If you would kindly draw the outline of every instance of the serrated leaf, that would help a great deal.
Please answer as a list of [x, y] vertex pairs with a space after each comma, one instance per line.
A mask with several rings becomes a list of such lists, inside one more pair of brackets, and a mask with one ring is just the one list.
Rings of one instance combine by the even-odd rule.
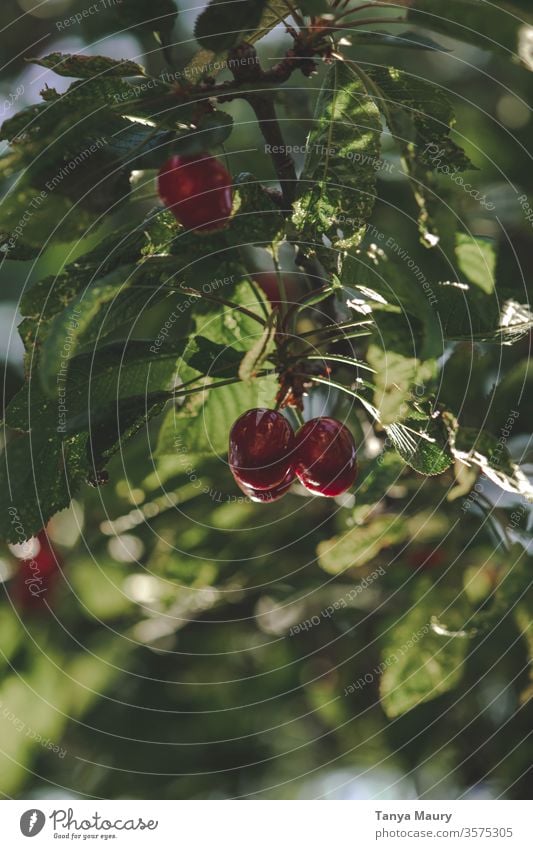
[[250, 243], [263, 244], [272, 242], [280, 235], [284, 227], [284, 219], [279, 207], [257, 179], [251, 173], [242, 173], [234, 180], [239, 203], [237, 211], [233, 217], [228, 232], [228, 238], [238, 246]]
[[300, 189], [293, 219], [302, 240], [312, 242], [320, 251], [322, 261], [330, 265], [336, 262], [327, 246], [342, 250], [354, 247], [361, 241], [376, 198], [376, 172], [374, 166], [380, 156], [381, 119], [375, 103], [366, 93], [361, 81], [347, 64], [337, 61], [330, 67], [316, 105], [315, 125], [308, 138], [306, 159], [299, 183]]
[[451, 447], [454, 457], [469, 466], [473, 465], [479, 468], [484, 475], [505, 491], [521, 495], [529, 501], [533, 501], [533, 487], [518, 465], [512, 461], [504, 441], [497, 437], [484, 431], [471, 428], [459, 427], [452, 438]]
[[434, 244], [435, 222], [438, 207], [431, 189], [432, 181], [431, 172], [438, 172], [441, 168], [449, 169], [452, 173], [473, 167], [465, 153], [450, 136], [455, 122], [454, 113], [446, 93], [435, 85], [395, 68], [370, 67], [366, 72], [372, 82], [372, 90], [390, 131], [401, 149], [406, 170], [412, 181], [413, 192], [420, 210], [419, 227], [426, 244]]
[[75, 355], [81, 344], [81, 337], [103, 306], [117, 297], [127, 284], [136, 267], [126, 266], [111, 272], [88, 287], [51, 321], [49, 332], [42, 347], [39, 365], [39, 373], [42, 386], [46, 394], [53, 396], [56, 391], [58, 375], [61, 371], [64, 363], [64, 369], [68, 369], [68, 360]]
[[449, 444], [449, 432], [439, 413], [427, 414], [420, 411], [417, 405], [411, 405], [410, 412], [402, 422], [392, 423], [385, 428], [388, 441], [405, 461], [414, 469], [422, 474], [430, 476], [441, 474], [452, 465], [453, 457]]
[[491, 297], [481, 291], [466, 284], [450, 281], [436, 284], [437, 303], [435, 308], [438, 314], [444, 337], [450, 340], [478, 342], [493, 342], [502, 345], [511, 345], [523, 338], [533, 328], [533, 316], [528, 305], [522, 304], [513, 299], [508, 299], [502, 303], [494, 291]]
[[142, 66], [130, 60], [117, 60], [102, 56], [88, 56], [80, 54], [63, 54], [58, 51], [41, 58], [27, 60], [33, 63], [52, 70], [60, 76], [73, 77], [80, 79], [87, 79], [97, 76], [111, 76], [116, 77], [143, 76], [145, 72]]
[[79, 435], [63, 442], [60, 436], [41, 421], [41, 426], [36, 428], [35, 432], [16, 435], [6, 443], [0, 462], [0, 536], [9, 542], [20, 542], [22, 534], [26, 540], [39, 532], [53, 514], [68, 506], [86, 475], [89, 467], [85, 450], [86, 437]]

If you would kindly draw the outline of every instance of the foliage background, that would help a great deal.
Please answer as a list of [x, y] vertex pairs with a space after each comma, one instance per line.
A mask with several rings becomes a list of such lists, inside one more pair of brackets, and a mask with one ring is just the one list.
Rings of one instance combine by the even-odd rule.
[[[529, 508], [520, 494], [502, 491], [491, 479], [451, 468], [436, 478], [414, 474], [391, 452], [378, 464], [380, 444], [348, 399], [317, 388], [306, 412], [310, 416], [325, 410], [349, 419], [360, 444], [363, 474], [352, 503], [306, 498], [299, 490], [275, 506], [241, 503], [222, 454], [233, 409], [210, 425], [218, 456], [200, 455], [196, 432], [179, 452], [155, 451], [157, 427], [144, 429], [109, 463], [110, 484], [92, 490], [84, 485], [71, 508], [53, 519], [49, 531], [65, 565], [47, 615], [22, 615], [13, 600], [14, 554], [5, 544], [2, 555], [3, 596], [0, 605], [0, 789], [6, 797], [78, 796], [160, 798], [284, 797], [289, 798], [527, 798], [531, 791], [531, 621]], [[465, 230], [491, 239], [499, 247], [495, 275], [499, 297], [526, 303], [533, 233], [517, 197], [532, 196], [530, 74], [515, 61], [454, 39], [452, 31], [432, 36], [450, 52], [358, 44], [345, 51], [366, 67], [392, 64], [449, 92], [457, 115], [457, 139], [477, 168], [469, 178], [496, 208], [493, 215], [442, 177], [437, 189]], [[504, 444], [525, 475], [530, 471], [529, 333], [509, 347], [468, 339], [450, 343], [436, 371], [418, 362], [393, 333], [369, 354], [391, 408], [430, 394], [476, 433], [482, 428], [499, 438], [512, 410], [518, 411]], [[5, 0], [0, 11], [3, 118], [36, 101], [45, 84], [63, 92], [72, 81], [23, 60], [29, 56], [76, 52], [139, 60], [155, 75], [166, 68], [150, 29], [120, 28], [110, 7], [60, 31], [56, 23], [87, 7], [85, 3]], [[135, 194], [94, 233], [70, 243], [54, 243], [34, 261], [3, 260], [0, 270], [2, 348], [6, 402], [22, 384], [22, 347], [15, 334], [21, 294], [124, 226], [138, 225], [153, 206], [153, 170], [134, 177]], [[384, 232], [435, 281], [443, 280], [442, 256], [420, 245], [416, 206], [391, 140], [384, 137], [384, 155], [391, 168], [378, 171], [379, 198], [372, 217], [373, 233]], [[251, 171], [262, 182], [276, 179], [248, 105], [235, 101], [222, 107], [234, 118], [234, 131], [224, 144], [231, 172]], [[317, 77], [292, 79], [277, 94], [286, 143], [304, 145], [325, 68]], [[180, 14], [174, 32], [183, 65], [198, 49], [191, 30], [199, 9]], [[153, 340], [171, 310], [166, 300], [135, 322], [134, 337]], [[281, 26], [258, 45], [264, 64], [281, 55], [289, 42]], [[403, 295], [404, 262], [391, 255], [383, 273], [388, 290]], [[225, 269], [199, 269], [201, 282]], [[31, 456], [19, 475], [31, 477]]]

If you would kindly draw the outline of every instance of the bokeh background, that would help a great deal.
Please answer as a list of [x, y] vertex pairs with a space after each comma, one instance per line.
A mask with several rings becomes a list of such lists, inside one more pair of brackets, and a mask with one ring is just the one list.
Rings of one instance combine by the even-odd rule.
[[[3, 545], [0, 551], [0, 788], [5, 797], [204, 798], [528, 798], [533, 788], [528, 648], [515, 619], [504, 611], [494, 628], [469, 637], [454, 688], [394, 719], [386, 718], [378, 695], [387, 625], [427, 591], [439, 592], [439, 577], [455, 569], [473, 601], [485, 598], [504, 566], [531, 551], [529, 509], [485, 479], [483, 497], [462, 510], [468, 488], [449, 501], [452, 478], [406, 475], [386, 494], [386, 516], [401, 515], [414, 527], [422, 514], [430, 517], [415, 540], [381, 536], [379, 544], [360, 528], [361, 564], [345, 571], [317, 560], [317, 547], [344, 527], [343, 505], [295, 493], [267, 509], [241, 501], [223, 459], [202, 460], [190, 473], [171, 456], [154, 468], [152, 434], [146, 431], [112, 461], [108, 486], [84, 491], [68, 510], [53, 519], [47, 531], [63, 570], [44, 611], [22, 611], [13, 589], [21, 551]], [[390, 63], [435, 81], [452, 95], [461, 143], [478, 168], [471, 180], [497, 209], [493, 216], [465, 195], [454, 196], [458, 214], [474, 232], [500, 242], [498, 278], [512, 284], [524, 302], [533, 253], [533, 230], [516, 199], [518, 193], [533, 197], [531, 75], [516, 63], [440, 35], [441, 52], [383, 46], [347, 49], [360, 62]], [[155, 74], [166, 70], [161, 51], [149, 29], [121, 29], [111, 0], [80, 23], [57, 25], [90, 5], [84, 0], [3, 0], [0, 9], [0, 109], [3, 120], [36, 100], [47, 84], [61, 91], [71, 82], [24, 60], [56, 51], [138, 59]], [[521, 410], [506, 448], [531, 472], [529, 337], [508, 348], [463, 342], [449, 348], [438, 397], [458, 411], [464, 424], [479, 427], [487, 413], [493, 433], [505, 426], [510, 409]], [[88, 239], [49, 248], [36, 262], [3, 261], [0, 267], [0, 348], [6, 401], [22, 383], [22, 346], [16, 335], [18, 299], [28, 283], [55, 272], [127, 221], [133, 207], [125, 205]], [[381, 198], [372, 221], [380, 231], [392, 234], [431, 278], [434, 261], [417, 239], [414, 204], [394, 151], [385, 138], [386, 157], [396, 167], [379, 172]], [[236, 125], [225, 151], [232, 172], [249, 170], [265, 182], [275, 178], [249, 108], [238, 101], [225, 106]], [[319, 78], [279, 90], [278, 103], [287, 143], [302, 145], [310, 126]], [[186, 9], [184, 2], [173, 34], [182, 67], [198, 48], [191, 31], [202, 4]], [[164, 322], [169, 308], [164, 303], [138, 321], [134, 334], [150, 338]], [[266, 63], [281, 55], [288, 42], [281, 26], [258, 45]], [[313, 627], [295, 629], [347, 595], [366, 578], [370, 585]], [[325, 409], [342, 415], [344, 401], [317, 392], [306, 413]], [[491, 386], [505, 378], [505, 389], [487, 406]], [[146, 196], [155, 191], [152, 173], [140, 178]], [[370, 457], [373, 443], [361, 429], [358, 436]], [[154, 197], [134, 201], [135, 209], [152, 206]]]

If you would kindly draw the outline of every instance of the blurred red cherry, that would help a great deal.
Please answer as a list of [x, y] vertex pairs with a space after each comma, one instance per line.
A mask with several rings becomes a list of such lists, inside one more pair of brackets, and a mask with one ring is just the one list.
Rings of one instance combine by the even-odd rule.
[[446, 555], [439, 547], [435, 548], [428, 546], [420, 546], [409, 550], [407, 556], [407, 560], [410, 565], [416, 568], [427, 569], [435, 568], [444, 564], [446, 560]]
[[218, 230], [225, 226], [232, 210], [232, 179], [229, 173], [216, 158], [206, 153], [193, 156], [172, 156], [161, 168], [158, 179], [159, 197], [180, 223], [189, 229], [200, 230]]
[[15, 601], [21, 609], [29, 611], [46, 610], [45, 598], [48, 602], [52, 595], [60, 573], [61, 562], [50, 541], [45, 529], [42, 529], [36, 537], [26, 544], [37, 550], [25, 559], [19, 560], [17, 573], [14, 578], [13, 587], [13, 596]]

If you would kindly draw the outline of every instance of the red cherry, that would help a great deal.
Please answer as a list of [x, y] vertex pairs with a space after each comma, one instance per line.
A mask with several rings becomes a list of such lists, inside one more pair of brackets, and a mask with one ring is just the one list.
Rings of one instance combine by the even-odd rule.
[[232, 177], [218, 160], [207, 153], [194, 156], [172, 156], [161, 168], [158, 179], [158, 190], [160, 198], [180, 223], [189, 229], [202, 230], [218, 230], [225, 226], [232, 210]]
[[45, 608], [44, 600], [49, 598], [58, 578], [61, 564], [58, 556], [52, 546], [44, 528], [37, 536], [39, 548], [34, 556], [20, 561], [19, 568], [14, 580], [14, 598], [22, 609], [30, 611]]
[[284, 480], [278, 485], [270, 489], [260, 490], [245, 486], [238, 481], [237, 482], [242, 491], [249, 497], [251, 501], [261, 503], [267, 503], [276, 501], [283, 497], [288, 491], [292, 485], [295, 479], [292, 467], [288, 472]]
[[254, 490], [267, 491], [284, 484], [289, 475], [292, 483], [294, 476], [294, 433], [288, 421], [278, 412], [261, 408], [248, 411], [239, 417], [232, 427], [229, 442], [229, 462], [230, 468], [239, 486]]
[[331, 497], [344, 493], [354, 484], [357, 471], [355, 443], [349, 430], [340, 422], [332, 418], [321, 417], [311, 420], [301, 427], [296, 436], [296, 474], [304, 486], [313, 493]]

